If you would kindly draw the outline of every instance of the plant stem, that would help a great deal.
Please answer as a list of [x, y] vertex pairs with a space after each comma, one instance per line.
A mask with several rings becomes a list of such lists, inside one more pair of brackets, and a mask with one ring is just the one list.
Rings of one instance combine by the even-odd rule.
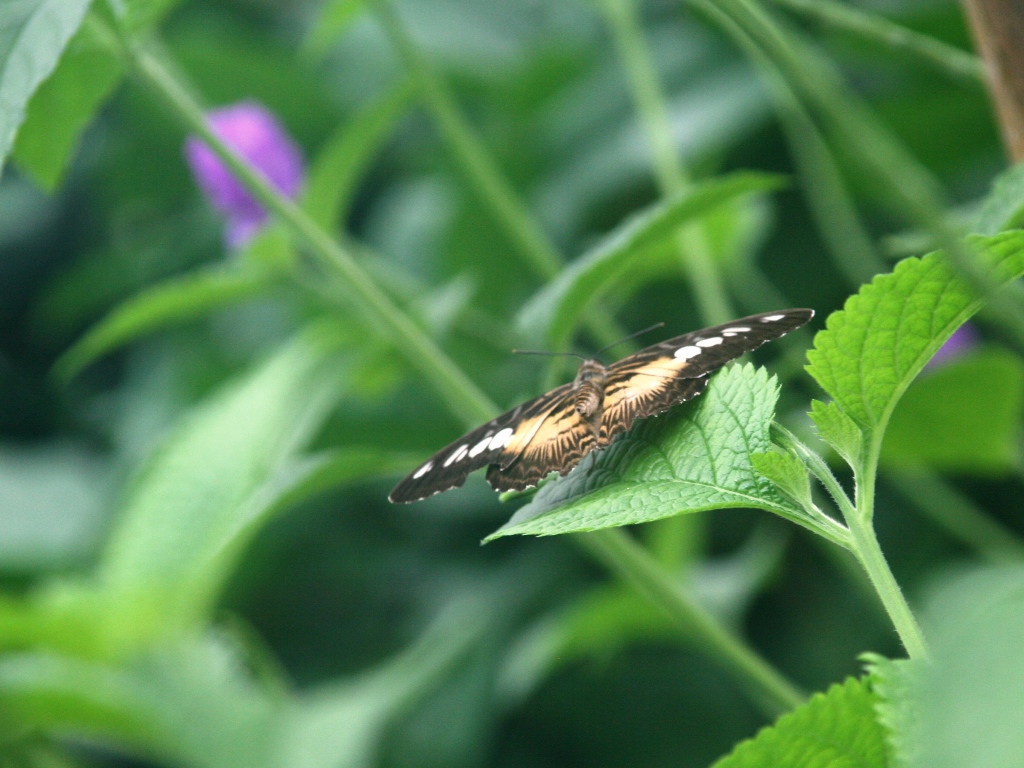
[[844, 148], [907, 218], [933, 234], [958, 272], [980, 292], [988, 296], [990, 310], [1013, 337], [1018, 347], [1024, 348], [1024, 290], [1014, 285], [996, 293], [993, 279], [972, 248], [946, 219], [940, 186], [930, 173], [910, 155], [844, 83], [832, 63], [795, 32], [783, 25], [756, 0], [687, 0], [722, 27], [755, 59], [763, 61], [777, 71], [835, 144]]
[[828, 0], [773, 0], [777, 4], [841, 31], [847, 32], [867, 40], [876, 41], [895, 49], [906, 51], [928, 61], [949, 74], [966, 82], [983, 85], [985, 78], [985, 67], [982, 61], [970, 53], [895, 23], [884, 17], [861, 10], [852, 5]]
[[606, 529], [577, 536], [585, 548], [650, 601], [662, 609], [671, 619], [747, 688], [768, 715], [773, 718], [803, 702], [805, 697], [797, 688], [751, 648], [730, 632], [670, 576], [653, 562], [648, 553], [625, 532], [618, 529]]
[[880, 549], [873, 526], [873, 512], [876, 470], [878, 459], [878, 439], [872, 443], [859, 467], [855, 467], [856, 491], [856, 503], [852, 503], [822, 458], [804, 445], [791, 433], [779, 424], [772, 424], [772, 435], [780, 445], [798, 453], [836, 501], [847, 525], [851, 550], [863, 567], [911, 658], [927, 658], [927, 648], [921, 631]]
[[870, 580], [911, 659], [928, 658], [928, 652], [924, 637], [897, 582], [896, 581], [880, 548], [872, 525], [869, 521], [861, 520], [859, 515], [848, 521], [855, 554], [867, 573]]
[[[563, 262], [561, 255], [536, 223], [500, 170], [483, 143], [464, 118], [446, 84], [433, 69], [412, 40], [400, 19], [387, 0], [380, 0], [374, 5], [385, 31], [417, 85], [424, 103], [430, 112], [442, 138], [465, 177], [476, 190], [480, 199], [539, 277], [549, 281], [560, 272]], [[589, 328], [602, 345], [609, 345], [626, 336], [604, 313], [590, 312], [586, 319]]]
[[491, 418], [497, 409], [490, 399], [443, 353], [373, 281], [348, 251], [333, 239], [294, 203], [271, 188], [260, 173], [249, 166], [213, 134], [208, 125], [202, 110], [189, 93], [154, 56], [133, 46], [126, 46], [125, 51], [135, 72], [150, 89], [165, 102], [190, 130], [200, 136], [243, 182], [259, 201], [278, 216], [310, 249], [312, 253], [341, 277], [351, 301], [361, 312], [371, 327], [384, 333], [400, 352], [423, 373], [454, 413], [466, 423], [474, 424]]
[[806, 203], [831, 254], [834, 262], [853, 290], [870, 281], [877, 274], [887, 271], [887, 266], [879, 256], [846, 189], [840, 172], [827, 143], [799, 100], [794, 95], [786, 82], [771, 69], [765, 73], [773, 85], [771, 92], [776, 102], [778, 114], [797, 168]]
[[855, 554], [867, 573], [910, 658], [928, 658], [928, 652], [924, 637], [897, 582], [894, 577], [878, 543], [873, 524], [874, 505], [878, 460], [881, 443], [881, 435], [872, 435], [859, 466], [854, 467], [856, 486], [856, 509], [851, 512], [844, 512], [850, 532]]
[[[270, 187], [260, 174], [226, 147], [210, 130], [202, 110], [182, 84], [152, 55], [123, 42], [121, 53], [137, 77], [159, 97], [186, 127], [204, 140], [261, 203], [279, 217], [288, 228], [302, 240], [323, 265], [345, 281], [351, 302], [364, 314], [371, 327], [382, 329], [463, 422], [471, 427], [494, 416], [498, 409], [458, 366], [439, 349], [370, 278], [350, 253], [314, 223], [301, 209]], [[662, 589], [657, 595], [658, 604], [671, 611], [688, 634], [729, 662], [725, 666], [751, 689], [773, 691], [774, 714], [802, 701], [795, 688], [706, 612], [694, 613], [692, 600], [677, 588], [670, 590]], [[671, 578], [642, 547], [606, 549], [603, 561], [616, 572], [642, 572], [649, 583], [671, 584]], [[621, 532], [609, 531], [606, 540], [625, 536]], [[685, 625], [689, 615], [697, 616], [697, 624]]]
[[[683, 193], [690, 185], [690, 180], [674, 142], [664, 96], [653, 64], [653, 60], [640, 26], [634, 0], [605, 0], [601, 4], [628, 76], [628, 81], [651, 148], [655, 174], [662, 196], [667, 197]], [[734, 316], [705, 231], [699, 222], [682, 227], [678, 239], [680, 255], [704, 325], [714, 325], [727, 322]]]

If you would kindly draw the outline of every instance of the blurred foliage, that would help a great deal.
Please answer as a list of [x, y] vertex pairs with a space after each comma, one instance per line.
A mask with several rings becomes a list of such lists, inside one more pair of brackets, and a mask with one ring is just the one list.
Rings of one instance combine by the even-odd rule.
[[[1006, 166], [984, 87], [973, 75], [962, 11], [952, 0], [903, 0], [880, 7], [888, 20], [925, 35], [927, 54], [886, 42], [866, 5], [867, 32], [802, 15], [802, 3], [531, 0], [401, 0], [392, 17], [359, 0], [93, 0], [11, 0], [0, 12], [0, 402], [0, 766], [597, 766], [802, 766], [830, 760], [869, 765], [1024, 766], [1019, 724], [1020, 569], [966, 574], [957, 569], [979, 558], [1019, 564], [1022, 378], [1014, 328], [963, 273], [958, 248], [977, 248], [1008, 282], [1024, 272], [1024, 195], [1023, 170]], [[480, 479], [411, 507], [387, 504], [389, 485], [469, 425], [429, 383], [408, 346], [359, 308], [359, 292], [277, 220], [240, 251], [225, 253], [220, 223], [193, 185], [182, 157], [185, 126], [125, 59], [124, 40], [144, 46], [207, 108], [253, 98], [271, 109], [303, 148], [310, 172], [299, 208], [338, 240], [417, 334], [432, 341], [488, 402], [509, 407], [565, 377], [564, 361], [510, 355], [511, 347], [591, 350], [661, 320], [664, 338], [712, 323], [701, 267], [717, 275], [734, 315], [801, 305], [818, 311], [810, 372], [832, 401], [807, 404], [822, 393], [802, 370], [811, 334], [795, 334], [753, 355], [772, 371], [737, 365], [712, 381], [702, 401], [639, 428], [572, 476], [503, 506]], [[496, 531], [548, 533], [644, 523], [628, 533], [696, 603], [814, 697], [769, 729], [765, 707], [670, 616], [589, 561], [568, 536], [479, 542]], [[928, 594], [925, 626], [936, 664], [890, 661], [903, 651], [844, 534], [814, 514], [828, 503], [807, 481], [834, 472], [833, 499], [863, 477], [881, 459], [879, 493], [870, 500], [883, 550], [912, 606]], [[959, 324], [977, 311], [983, 347], [917, 375]], [[771, 418], [832, 456], [817, 472], [797, 443], [769, 444]], [[778, 18], [789, 45], [773, 51], [754, 21]], [[912, 257], [861, 288], [879, 270], [886, 242]], [[657, 80], [636, 93], [645, 55]], [[865, 676], [857, 656], [875, 651]]]

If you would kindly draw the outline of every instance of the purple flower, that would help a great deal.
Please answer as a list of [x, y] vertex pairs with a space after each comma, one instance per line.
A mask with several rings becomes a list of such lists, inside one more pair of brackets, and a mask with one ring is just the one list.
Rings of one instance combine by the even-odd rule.
[[980, 337], [975, 327], [969, 322], [959, 327], [954, 333], [933, 356], [925, 366], [926, 370], [940, 367], [949, 363], [965, 354], [980, 343]]
[[[208, 122], [213, 133], [261, 173], [269, 184], [293, 200], [302, 186], [304, 176], [303, 158], [299, 149], [270, 111], [255, 101], [246, 101], [208, 112]], [[222, 213], [226, 220], [225, 238], [229, 248], [236, 249], [245, 245], [266, 221], [268, 213], [232, 174], [227, 167], [201, 139], [190, 135], [185, 142], [185, 157], [198, 184], [215, 209]]]

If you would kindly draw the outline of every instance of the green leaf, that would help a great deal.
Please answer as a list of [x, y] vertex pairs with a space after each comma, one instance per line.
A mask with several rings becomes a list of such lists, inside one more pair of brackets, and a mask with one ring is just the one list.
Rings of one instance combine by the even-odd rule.
[[447, 608], [415, 644], [393, 659], [353, 679], [327, 684], [305, 693], [295, 701], [287, 723], [282, 764], [286, 768], [369, 768], [380, 763], [377, 756], [388, 725], [397, 717], [435, 688], [452, 666], [478, 643], [482, 634], [486, 609], [473, 601], [458, 601]]
[[350, 25], [362, 10], [367, 0], [328, 0], [323, 6], [318, 18], [311, 28], [303, 44], [303, 52], [316, 60], [322, 59]]
[[69, 380], [97, 358], [145, 334], [170, 325], [201, 317], [213, 310], [257, 295], [268, 287], [266, 278], [260, 273], [218, 266], [159, 283], [139, 293], [122, 303], [94, 326], [57, 361], [54, 371], [63, 380]]
[[29, 101], [42, 83], [51, 75], [67, 45], [81, 24], [92, 0], [9, 0], [0, 6], [0, 118], [0, 172], [12, 147], [18, 131], [24, 119]]
[[[960, 325], [981, 307], [984, 299], [952, 269], [940, 251], [924, 257], [901, 260], [892, 273], [877, 277], [846, 302], [844, 309], [829, 316], [825, 329], [815, 336], [815, 348], [808, 352], [809, 372], [844, 411], [860, 425], [875, 430], [884, 429], [897, 402], [922, 367]], [[992, 268], [994, 278], [1004, 282], [1024, 274], [1024, 231], [1012, 231], [990, 238], [972, 237], [969, 242], [977, 249], [980, 258]]]
[[904, 768], [913, 764], [917, 758], [913, 742], [920, 728], [918, 706], [921, 673], [924, 671], [922, 661], [905, 659], [891, 660], [876, 654], [864, 654], [861, 658], [867, 662], [871, 686], [877, 697], [876, 711], [878, 719], [886, 731], [886, 738], [896, 765]]
[[402, 81], [363, 109], [339, 129], [320, 152], [312, 166], [303, 199], [303, 207], [320, 226], [333, 230], [345, 216], [358, 183], [377, 151], [406, 111], [413, 90], [410, 81]]
[[1004, 230], [1024, 227], [1024, 163], [1019, 163], [1000, 174], [993, 184], [992, 190], [983, 202], [973, 227], [974, 232], [984, 235], [994, 235]]
[[737, 365], [715, 376], [698, 402], [674, 408], [670, 413], [644, 421], [603, 451], [591, 453], [569, 476], [544, 484], [529, 503], [520, 509], [509, 522], [486, 540], [514, 534], [552, 535], [640, 523], [679, 514], [729, 507], [763, 508], [818, 531], [817, 524], [806, 516], [802, 509], [780, 494], [772, 483], [755, 472], [749, 455], [769, 450], [768, 432], [778, 395], [778, 383], [762, 369]]
[[108, 467], [97, 455], [83, 449], [61, 444], [44, 443], [33, 447], [6, 446], [0, 449], [0, 569], [7, 572], [66, 569], [83, 564], [95, 555], [108, 521], [106, 507]]
[[319, 327], [304, 334], [239, 381], [229, 384], [188, 415], [145, 465], [129, 492], [100, 564], [100, 585], [119, 605], [125, 633], [159, 631], [163, 626], [196, 621], [210, 608], [220, 586], [247, 541], [275, 508], [279, 499], [308, 477], [295, 469], [294, 454], [318, 426], [340, 389], [333, 337]]
[[408, 467], [423, 459], [420, 455], [382, 451], [374, 448], [345, 448], [294, 459], [281, 473], [282, 481], [279, 492], [274, 502], [274, 509], [282, 509], [293, 506], [317, 494], [342, 486], [358, 482], [400, 475], [407, 471]]
[[53, 73], [39, 88], [29, 103], [25, 120], [19, 132], [12, 154], [19, 168], [27, 173], [44, 189], [52, 191], [58, 187], [77, 146], [79, 136], [121, 80], [123, 70], [120, 59], [102, 43], [91, 25], [85, 24], [79, 29]]
[[886, 768], [891, 764], [884, 731], [874, 714], [877, 698], [872, 692], [868, 681], [850, 678], [845, 683], [833, 685], [825, 694], [816, 694], [805, 704], [780, 718], [775, 724], [760, 731], [756, 737], [740, 744], [731, 754], [715, 763], [713, 768]]
[[754, 469], [778, 487], [780, 491], [802, 507], [808, 507], [812, 505], [811, 490], [807, 467], [798, 459], [791, 455], [772, 451], [764, 453], [757, 453], [751, 454], [751, 461]]
[[273, 768], [281, 736], [282, 704], [253, 683], [235, 649], [212, 636], [162, 644], [160, 648], [116, 665], [45, 653], [8, 654], [0, 663], [0, 700], [18, 722], [47, 733], [64, 735], [70, 733], [127, 745], [149, 757], [198, 768]]
[[899, 753], [911, 756], [908, 768], [1019, 768], [1024, 765], [1024, 667], [1021, 663], [1021, 639], [1024, 635], [1024, 569], [1019, 566], [987, 569], [949, 577], [933, 593], [926, 603], [923, 623], [931, 645], [933, 663], [919, 667], [911, 681], [908, 700], [895, 702], [909, 708], [897, 715], [907, 727], [895, 736], [905, 743]]
[[747, 172], [740, 172], [704, 182], [679, 195], [654, 205], [624, 222], [599, 244], [567, 267], [523, 308], [517, 320], [521, 328], [534, 339], [545, 339], [552, 349], [564, 348], [591, 303], [628, 275], [634, 285], [640, 283], [640, 276], [659, 262], [645, 258], [650, 250], [675, 235], [681, 225], [741, 196], [779, 188], [782, 182], [779, 176]]
[[812, 400], [810, 416], [817, 429], [819, 436], [834, 449], [851, 467], [858, 466], [861, 460], [862, 434], [856, 423], [833, 402], [826, 404], [817, 400]]
[[882, 463], [899, 466], [928, 466], [942, 471], [980, 473], [1005, 473], [1017, 466], [1018, 452], [1017, 437], [1024, 404], [1024, 364], [1017, 355], [1001, 349], [990, 349], [953, 361], [936, 370], [927, 372], [914, 381], [894, 411], [883, 442], [881, 456]]
[[164, 20], [176, 7], [182, 4], [183, 0], [125, 0], [122, 7], [124, 12], [119, 21], [123, 28], [131, 34], [137, 35], [151, 30]]

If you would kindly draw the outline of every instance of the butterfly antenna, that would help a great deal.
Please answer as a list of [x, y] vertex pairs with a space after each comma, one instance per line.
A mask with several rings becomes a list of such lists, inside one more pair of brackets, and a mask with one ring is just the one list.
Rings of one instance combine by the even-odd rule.
[[649, 327], [631, 334], [603, 348], [596, 353], [595, 352], [595, 357], [612, 348], [627, 341], [631, 340], [649, 332], [665, 326], [665, 322], [659, 322]]
[[547, 356], [573, 356], [584, 360], [587, 359], [584, 355], [572, 352], [557, 352], [545, 351], [523, 350], [513, 349], [512, 354]]

